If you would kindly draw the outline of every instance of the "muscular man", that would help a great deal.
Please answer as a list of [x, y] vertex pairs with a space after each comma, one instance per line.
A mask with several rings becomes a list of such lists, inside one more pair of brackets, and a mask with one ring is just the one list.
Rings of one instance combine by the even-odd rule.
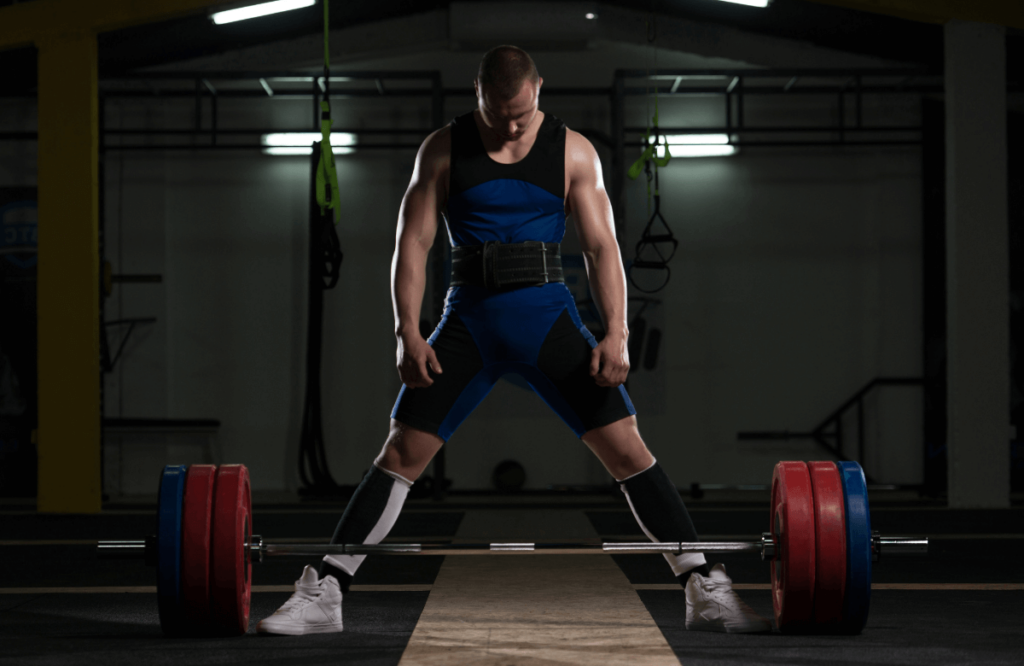
[[[350, 500], [331, 543], [379, 543], [394, 525], [409, 489], [438, 450], [506, 372], [518, 372], [602, 462], [619, 484], [642, 530], [654, 541], [698, 541], [697, 534], [677, 490], [640, 438], [633, 406], [622, 384], [628, 373], [626, 285], [598, 155], [586, 139], [538, 108], [541, 79], [529, 54], [514, 46], [500, 46], [483, 56], [475, 84], [479, 107], [429, 136], [419, 150], [412, 179], [401, 206], [392, 272], [398, 370], [404, 384], [391, 415], [391, 430], [382, 450]], [[341, 600], [365, 555], [328, 555], [317, 570], [307, 565], [289, 602], [258, 625], [259, 632], [285, 635], [342, 631]], [[685, 589], [687, 629], [738, 632], [766, 631], [771, 627], [736, 596], [722, 564], [709, 569], [702, 554], [665, 555]], [[453, 251], [453, 275], [442, 320], [428, 341], [418, 333], [426, 262], [443, 210]], [[568, 213], [572, 215], [584, 253], [590, 288], [604, 319], [606, 336], [598, 343], [582, 323], [562, 276], [559, 249]]]

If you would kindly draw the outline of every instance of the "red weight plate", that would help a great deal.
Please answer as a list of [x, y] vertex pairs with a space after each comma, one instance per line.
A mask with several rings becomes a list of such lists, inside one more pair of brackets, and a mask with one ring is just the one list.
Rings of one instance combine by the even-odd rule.
[[813, 489], [815, 534], [815, 572], [814, 621], [820, 630], [837, 623], [841, 620], [846, 580], [846, 533], [843, 486], [836, 464], [831, 461], [807, 463]]
[[251, 572], [248, 548], [251, 538], [251, 494], [249, 476], [245, 465], [223, 465], [218, 468], [215, 481], [211, 549], [211, 569], [210, 609], [213, 622], [224, 633], [234, 635], [243, 634], [248, 630], [251, 587]]
[[187, 469], [183, 504], [181, 574], [181, 596], [183, 613], [191, 629], [199, 633], [209, 626], [211, 527], [215, 477], [217, 469], [215, 465], [192, 465]]
[[815, 567], [815, 540], [813, 491], [807, 466], [804, 462], [784, 461], [777, 464], [773, 472], [771, 530], [779, 545], [779, 552], [774, 559], [771, 573], [774, 614], [779, 631], [791, 632], [809, 629], [813, 618]]

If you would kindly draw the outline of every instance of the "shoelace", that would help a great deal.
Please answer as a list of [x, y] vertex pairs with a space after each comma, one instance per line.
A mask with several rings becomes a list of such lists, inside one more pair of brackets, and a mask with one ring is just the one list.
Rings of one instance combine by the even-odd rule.
[[744, 611], [744, 604], [734, 592], [730, 583], [707, 578], [705, 580], [705, 588], [712, 599], [721, 604], [735, 610]]

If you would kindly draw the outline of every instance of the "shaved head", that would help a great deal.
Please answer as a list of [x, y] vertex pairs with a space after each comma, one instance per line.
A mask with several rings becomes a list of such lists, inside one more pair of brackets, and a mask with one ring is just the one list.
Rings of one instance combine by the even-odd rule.
[[510, 100], [518, 95], [526, 81], [536, 84], [540, 78], [534, 62], [527, 52], [517, 47], [509, 45], [502, 45], [492, 49], [483, 56], [479, 66], [477, 80], [478, 86], [488, 88], [488, 93], [504, 101]]

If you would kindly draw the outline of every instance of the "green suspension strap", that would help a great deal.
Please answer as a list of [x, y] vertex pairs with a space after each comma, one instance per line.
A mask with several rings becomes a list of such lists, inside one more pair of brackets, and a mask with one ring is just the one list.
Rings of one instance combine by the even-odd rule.
[[[322, 361], [324, 305], [324, 292], [333, 288], [338, 284], [343, 256], [337, 232], [337, 223], [340, 218], [340, 194], [330, 138], [331, 128], [329, 97], [330, 78], [328, 36], [329, 27], [328, 0], [322, 0], [324, 5], [324, 81], [320, 123], [321, 135], [319, 155], [314, 152], [310, 156], [311, 178], [311, 204], [309, 208], [309, 298], [305, 372], [305, 389], [299, 450], [299, 474], [303, 485], [299, 494], [317, 496], [350, 496], [355, 486], [340, 486], [331, 475], [326, 456], [322, 419], [321, 371]], [[327, 213], [333, 208], [333, 219]]]
[[[655, 168], [667, 166], [671, 158], [666, 138], [665, 149], [665, 155], [662, 159], [657, 157], [657, 152], [660, 136], [658, 125], [658, 86], [655, 82], [655, 109], [653, 117], [648, 123], [644, 138], [645, 148], [639, 159], [632, 164], [627, 173], [630, 180], [635, 180], [645, 168], [650, 160], [655, 163]], [[647, 21], [648, 33], [647, 38], [649, 43], [655, 44], [655, 69], [657, 69], [656, 34], [650, 32], [651, 22]], [[650, 80], [650, 69], [648, 63], [647, 76], [648, 83]], [[650, 188], [648, 186], [648, 206], [651, 198]], [[651, 142], [653, 128], [654, 143]]]
[[[652, 119], [648, 125], [644, 137], [645, 148], [639, 159], [632, 164], [627, 173], [630, 179], [635, 180], [645, 168], [648, 162], [653, 162], [656, 167], [665, 167], [671, 159], [666, 137], [665, 142], [665, 154], [662, 158], [657, 157], [657, 150], [661, 137], [658, 125], [658, 96], [656, 83], [655, 88], [655, 111]], [[650, 198], [650, 191], [648, 187], [648, 198]], [[654, 140], [651, 142], [652, 135]]]
[[334, 224], [338, 223], [340, 219], [340, 208], [338, 204], [340, 194], [332, 147], [330, 141], [332, 123], [329, 100], [329, 76], [330, 72], [329, 55], [329, 0], [323, 0], [324, 16], [324, 72], [325, 88], [324, 99], [320, 102], [321, 114], [321, 127], [320, 158], [316, 173], [316, 200], [321, 209], [321, 214], [325, 215], [327, 209], [333, 209]]
[[[635, 256], [628, 270], [628, 277], [633, 286], [644, 293], [654, 293], [666, 287], [672, 273], [668, 265], [679, 245], [670, 228], [660, 211], [660, 197], [658, 168], [667, 166], [671, 159], [667, 136], [664, 142], [664, 156], [659, 158], [656, 153], [662, 138], [659, 128], [658, 93], [658, 84], [656, 79], [654, 89], [655, 108], [652, 120], [644, 135], [645, 148], [638, 160], [632, 164], [626, 175], [634, 181], [644, 171], [647, 177], [647, 199], [648, 221], [635, 248]], [[635, 280], [633, 274], [635, 269], [654, 271], [660, 271], [664, 276], [663, 280], [657, 288], [649, 289], [644, 287]], [[655, 71], [657, 71], [656, 33], [652, 35], [650, 29], [652, 22], [648, 22], [648, 42], [653, 45], [655, 56]], [[654, 231], [656, 222], [661, 224], [660, 233]], [[648, 81], [650, 81], [650, 71], [648, 67]], [[653, 212], [650, 210], [653, 198]], [[654, 187], [652, 197], [652, 180]]]

